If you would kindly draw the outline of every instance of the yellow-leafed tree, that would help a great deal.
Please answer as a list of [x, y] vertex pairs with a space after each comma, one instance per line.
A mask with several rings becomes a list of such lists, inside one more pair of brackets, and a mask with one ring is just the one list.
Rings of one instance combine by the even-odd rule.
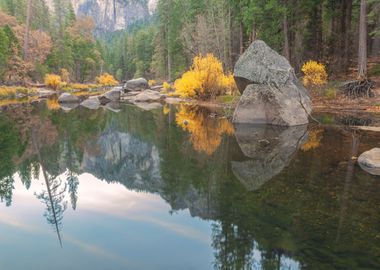
[[308, 87], [319, 86], [326, 84], [327, 82], [328, 77], [325, 66], [322, 64], [312, 60], [310, 60], [303, 65], [302, 70], [304, 74], [303, 82], [304, 86]]
[[62, 81], [60, 76], [55, 74], [46, 74], [44, 80], [46, 86], [56, 90], [60, 85], [61, 85]]
[[232, 92], [236, 90], [236, 86], [231, 75], [225, 75], [223, 69], [222, 63], [215, 57], [211, 54], [207, 54], [205, 57], [201, 56], [194, 57], [193, 64], [189, 71], [185, 72], [180, 79], [176, 80], [174, 86], [176, 93], [183, 97], [193, 97], [204, 100], [224, 94], [229, 91]]
[[118, 82], [111, 74], [105, 73], [96, 78], [97, 83], [104, 86], [113, 86], [118, 84]]

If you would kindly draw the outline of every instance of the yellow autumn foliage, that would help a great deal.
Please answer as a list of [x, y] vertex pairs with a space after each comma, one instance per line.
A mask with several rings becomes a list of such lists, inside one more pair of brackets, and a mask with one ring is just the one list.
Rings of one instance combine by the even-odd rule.
[[163, 108], [163, 113], [164, 115], [168, 115], [170, 112], [170, 107], [167, 105], [166, 104]]
[[62, 84], [62, 81], [60, 76], [55, 74], [46, 74], [44, 80], [46, 86], [51, 88], [55, 90]]
[[323, 129], [314, 129], [316, 130], [311, 130], [308, 135], [308, 141], [304, 144], [302, 145], [301, 150], [306, 152], [307, 151], [312, 150], [318, 148], [323, 137]]
[[184, 73], [181, 78], [175, 81], [174, 86], [176, 93], [183, 97], [193, 97], [203, 99], [213, 98], [220, 95], [224, 94], [228, 91], [234, 91], [236, 87], [235, 83], [231, 81], [232, 75], [225, 75], [223, 69], [222, 63], [217, 58], [211, 54], [207, 54], [205, 57], [201, 56], [194, 57], [193, 64], [190, 69], [190, 70]]
[[165, 81], [163, 84], [163, 88], [165, 92], [166, 90], [166, 92], [170, 90], [171, 90], [171, 85], [167, 82]]
[[200, 108], [182, 105], [181, 105], [176, 115], [176, 123], [184, 130], [190, 132], [190, 140], [195, 150], [199, 152], [203, 152], [209, 155], [213, 154], [218, 148], [222, 140], [223, 134], [231, 135], [235, 132], [232, 125], [226, 118], [220, 119], [212, 118]]
[[148, 83], [149, 86], [151, 87], [155, 85], [156, 83], [156, 81], [154, 80], [149, 80]]
[[105, 73], [96, 78], [97, 83], [98, 83], [103, 86], [114, 86], [118, 84], [118, 82], [111, 74]]
[[60, 105], [59, 104], [58, 99], [54, 98], [49, 98], [48, 100], [47, 98], [46, 104], [48, 109], [53, 111], [58, 110], [60, 109]]
[[310, 60], [304, 64], [302, 68], [302, 72], [304, 73], [303, 83], [305, 87], [312, 86], [310, 87], [316, 86], [320, 86], [326, 84], [327, 82], [328, 77], [325, 66], [322, 64], [312, 60]]

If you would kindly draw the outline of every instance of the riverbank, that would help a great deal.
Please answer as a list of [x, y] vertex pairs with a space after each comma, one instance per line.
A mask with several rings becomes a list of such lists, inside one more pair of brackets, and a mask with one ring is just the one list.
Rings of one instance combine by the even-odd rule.
[[[371, 79], [376, 83], [373, 92], [375, 97], [369, 98], [363, 98], [351, 99], [344, 96], [340, 91], [337, 82], [333, 82], [322, 89], [315, 90], [310, 90], [313, 106], [313, 112], [318, 113], [324, 112], [339, 113], [380, 113], [380, 77], [376, 77]], [[93, 96], [100, 95], [113, 88], [96, 85], [74, 84], [71, 86], [55, 91], [50, 89], [38, 88], [29, 88], [14, 86], [0, 86], [0, 107], [10, 105], [21, 104], [31, 102], [42, 101], [48, 99], [55, 99], [62, 93], [66, 92], [83, 98]], [[224, 109], [228, 117], [235, 108], [240, 98], [240, 95], [224, 95], [212, 100], [205, 101], [190, 99], [186, 99], [176, 100], [189, 104], [202, 107], [206, 107], [212, 109]], [[155, 88], [154, 92], [163, 93], [167, 90]], [[128, 99], [121, 101], [128, 102]]]

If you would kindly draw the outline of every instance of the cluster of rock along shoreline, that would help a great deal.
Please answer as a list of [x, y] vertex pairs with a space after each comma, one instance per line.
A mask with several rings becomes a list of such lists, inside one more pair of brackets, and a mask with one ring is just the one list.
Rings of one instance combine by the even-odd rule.
[[183, 100], [176, 97], [170, 97], [166, 94], [161, 93], [161, 86], [149, 87], [147, 80], [143, 78], [129, 80], [122, 86], [115, 87], [101, 95], [95, 96], [90, 96], [83, 100], [78, 96], [68, 93], [62, 93], [58, 98], [58, 102], [63, 110], [70, 110], [80, 106], [90, 109], [99, 109], [102, 105], [112, 110], [118, 110], [119, 102], [126, 101], [146, 110], [158, 108], [162, 105], [163, 102], [168, 103], [177, 103]]

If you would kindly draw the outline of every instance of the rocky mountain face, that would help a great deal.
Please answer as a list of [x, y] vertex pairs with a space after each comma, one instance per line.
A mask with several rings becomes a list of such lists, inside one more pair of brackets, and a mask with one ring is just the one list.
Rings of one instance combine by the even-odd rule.
[[131, 24], [137, 21], [145, 18], [149, 16], [149, 2], [146, 0], [72, 0], [73, 7], [77, 15], [82, 14], [93, 17], [96, 24], [96, 33], [101, 33], [112, 32], [118, 30], [126, 29]]
[[[130, 25], [137, 21], [144, 19], [154, 12], [157, 0], [71, 0], [72, 5], [77, 16], [78, 15], [85, 15], [90, 16], [94, 19], [96, 27], [95, 32], [97, 34], [102, 34], [125, 29]], [[48, 6], [54, 11], [54, 0], [47, 0]]]

